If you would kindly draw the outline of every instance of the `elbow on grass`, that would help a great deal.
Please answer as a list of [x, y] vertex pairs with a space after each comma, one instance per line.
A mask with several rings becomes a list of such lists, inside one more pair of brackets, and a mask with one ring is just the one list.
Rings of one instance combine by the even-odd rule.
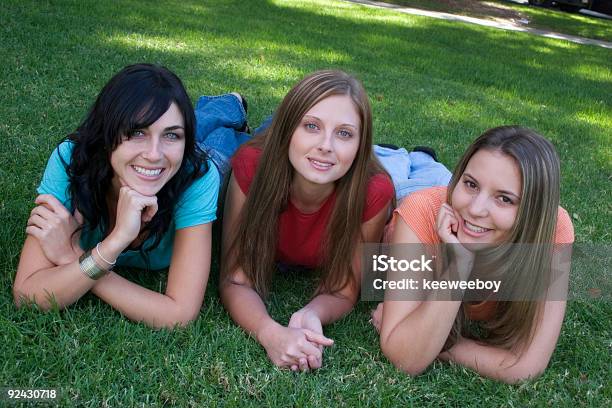
[[200, 312], [200, 308], [194, 308], [184, 309], [178, 308], [176, 312], [166, 317], [163, 321], [155, 322], [152, 326], [157, 329], [169, 329], [184, 328], [193, 322], [198, 318]]
[[398, 369], [411, 377], [415, 377], [423, 373], [428, 368], [432, 361], [425, 361], [421, 359], [414, 353], [399, 353], [397, 349], [386, 342], [381, 342], [381, 349], [386, 358]]
[[175, 326], [183, 328], [187, 326], [196, 320], [199, 314], [199, 309], [197, 310], [192, 312], [184, 313], [178, 316], [178, 318], [175, 322]]
[[43, 311], [49, 311], [55, 306], [59, 309], [63, 308], [56, 302], [54, 297], [48, 293], [44, 296], [37, 296], [36, 293], [31, 292], [19, 285], [14, 284], [12, 290], [14, 303], [17, 309], [24, 307], [34, 306]]
[[417, 362], [409, 362], [407, 363], [403, 361], [395, 360], [390, 360], [395, 367], [404, 373], [411, 377], [415, 377], [421, 375], [425, 371], [426, 371], [430, 364], [424, 364]]
[[519, 363], [509, 368], [498, 377], [498, 380], [507, 384], [514, 385], [522, 382], [537, 379], [546, 369], [548, 364], [548, 360], [544, 361], [533, 361], [525, 363]]
[[19, 308], [23, 305], [24, 301], [28, 298], [26, 296], [21, 289], [17, 284], [13, 284], [12, 290], [13, 298], [14, 303], [17, 308]]

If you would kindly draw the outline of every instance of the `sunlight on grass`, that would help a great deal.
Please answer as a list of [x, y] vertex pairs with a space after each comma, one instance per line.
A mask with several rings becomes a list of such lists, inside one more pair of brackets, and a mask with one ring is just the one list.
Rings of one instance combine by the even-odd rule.
[[549, 47], [548, 47], [541, 45], [533, 45], [531, 46], [532, 50], [533, 50], [543, 54], [554, 54], [555, 50]]
[[612, 70], [608, 67], [604, 67], [591, 64], [581, 64], [571, 67], [570, 73], [571, 72], [591, 81], [598, 81], [602, 82], [602, 86], [609, 86], [611, 94], [609, 95], [611, 99], [607, 101], [612, 104]]
[[276, 85], [268, 88], [266, 93], [278, 100], [282, 99], [286, 94], [292, 85], [304, 76], [304, 72], [298, 68], [287, 65], [267, 64], [254, 65], [246, 64], [239, 64], [234, 69], [235, 74], [240, 75], [246, 80], [259, 80], [276, 82]]
[[120, 35], [116, 34], [105, 39], [111, 45], [118, 45], [128, 48], [153, 50], [158, 51], [171, 51], [181, 53], [188, 53], [192, 52], [189, 45], [182, 41], [178, 41], [168, 37], [145, 35], [141, 33], [126, 33], [128, 34]]
[[[612, 120], [610, 114], [610, 107], [605, 105], [603, 101], [599, 101], [591, 104], [589, 106], [581, 107], [575, 114], [575, 119], [586, 124], [598, 127], [602, 129], [612, 129]], [[608, 132], [603, 132], [595, 136], [597, 141], [601, 142], [601, 148], [609, 152], [612, 152], [612, 135]]]
[[[244, 49], [230, 38], [216, 39], [213, 45], [199, 39], [192, 39], [188, 42], [177, 40], [169, 37], [151, 36], [146, 36], [140, 33], [128, 33], [123, 35], [115, 34], [106, 38], [106, 42], [113, 45], [138, 50], [144, 49], [158, 51], [167, 51], [171, 50], [174, 52], [197, 55], [202, 49], [215, 54], [223, 55], [226, 59], [219, 61], [219, 67], [225, 67], [231, 60], [244, 63]], [[266, 71], [262, 73], [262, 78], [271, 79], [282, 79], [288, 76], [295, 77], [305, 74], [301, 71], [278, 66], [278, 61], [273, 61], [273, 67], [265, 62], [270, 56], [279, 55], [289, 55], [294, 58], [309, 57], [331, 64], [349, 64], [353, 58], [347, 53], [324, 47], [314, 49], [300, 44], [285, 44], [269, 41], [257, 41], [252, 48], [252, 53], [249, 57], [250, 62], [255, 64], [254, 69], [258, 66], [267, 67]], [[255, 72], [256, 70], [250, 69], [243, 72]]]
[[361, 22], [380, 22], [389, 24], [391, 23], [399, 25], [418, 25], [428, 19], [427, 17], [415, 16], [405, 14], [386, 9], [371, 8], [360, 4], [335, 0], [311, 0], [299, 2], [288, 0], [274, 0], [273, 2], [280, 7], [292, 9], [307, 9], [312, 13], [322, 17], [332, 15]]
[[[554, 32], [608, 41], [612, 41], [612, 20], [583, 15], [576, 13], [569, 13], [554, 9], [536, 7], [505, 1], [496, 0], [492, 3], [487, 3], [497, 8], [511, 9], [518, 12], [529, 21], [528, 27], [547, 30]], [[487, 13], [472, 12], [448, 1], [420, 0], [388, 0], [387, 2], [407, 7], [413, 7], [419, 9], [474, 16], [480, 18], [488, 18]]]
[[353, 59], [348, 52], [335, 49], [328, 45], [322, 43], [320, 47], [310, 47], [300, 44], [284, 44], [279, 42], [267, 41], [257, 41], [253, 49], [253, 54], [258, 54], [261, 61], [264, 62], [267, 55], [289, 55], [293, 57], [301, 57], [317, 59], [325, 62], [337, 64], [342, 63], [349, 64]]
[[481, 98], [474, 98], [469, 101], [465, 100], [460, 100], [456, 98], [441, 99], [433, 100], [424, 107], [426, 111], [430, 112], [430, 119], [439, 121], [440, 123], [453, 125], [457, 123], [458, 120], [465, 120], [467, 119], [473, 121], [480, 117], [485, 107], [491, 106], [490, 98], [483, 97]]
[[573, 13], [564, 12], [559, 10], [515, 5], [514, 7], [527, 15], [531, 26], [538, 28], [547, 28], [552, 31], [598, 39], [612, 41], [612, 21], [604, 19]]
[[339, 11], [344, 11], [354, 9], [354, 3], [335, 0], [307, 0], [303, 1], [285, 0], [272, 0], [269, 2], [279, 7], [298, 9], [310, 8], [318, 14], [321, 15], [327, 15], [333, 13], [335, 14]]

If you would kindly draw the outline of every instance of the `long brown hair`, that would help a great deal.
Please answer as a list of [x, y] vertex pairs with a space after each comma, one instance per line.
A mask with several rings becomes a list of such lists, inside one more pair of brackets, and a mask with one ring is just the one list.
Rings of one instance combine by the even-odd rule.
[[[447, 200], [452, 206], [452, 193], [459, 182], [472, 156], [481, 149], [500, 152], [514, 159], [520, 171], [521, 177], [521, 198], [516, 219], [505, 244], [536, 244], [523, 246], [517, 251], [515, 245], [502, 245], [488, 252], [487, 270], [496, 270], [514, 291], [521, 291], [524, 301], [501, 301], [497, 303], [496, 314], [494, 320], [481, 324], [487, 335], [483, 340], [490, 344], [521, 351], [530, 343], [533, 335], [535, 320], [541, 318], [541, 302], [531, 300], [549, 284], [553, 238], [557, 220], [560, 191], [560, 164], [555, 148], [549, 141], [532, 130], [516, 126], [503, 126], [488, 130], [475, 140], [465, 153], [456, 167], [447, 191]], [[447, 345], [452, 344], [460, 332], [463, 336], [474, 337], [473, 333], [466, 330], [469, 322], [466, 310], [463, 306], [459, 313]], [[491, 268], [491, 259], [495, 264], [496, 268]], [[517, 296], [517, 292], [505, 295]], [[481, 255], [477, 253], [476, 264]]]
[[318, 292], [337, 292], [349, 284], [357, 285], [352, 275], [352, 257], [359, 239], [368, 181], [375, 174], [385, 172], [372, 153], [372, 122], [370, 105], [364, 88], [358, 80], [345, 72], [333, 70], [316, 71], [307, 76], [291, 89], [280, 105], [269, 129], [249, 143], [262, 149], [258, 166], [240, 215], [239, 224], [229, 252], [235, 255], [224, 270], [225, 279], [236, 266], [241, 267], [259, 295], [263, 297], [267, 295], [272, 275], [275, 269], [275, 260], [278, 238], [278, 221], [288, 202], [294, 170], [289, 160], [289, 146], [293, 134], [306, 112], [321, 100], [333, 95], [346, 95], [350, 97], [359, 115], [360, 121], [359, 147], [355, 159], [346, 174], [336, 182], [335, 191], [336, 197], [323, 242], [319, 247], [323, 249], [322, 277]]

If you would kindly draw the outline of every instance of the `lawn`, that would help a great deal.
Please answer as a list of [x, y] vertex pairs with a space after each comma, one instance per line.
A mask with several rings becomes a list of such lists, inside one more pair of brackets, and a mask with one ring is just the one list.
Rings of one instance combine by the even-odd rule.
[[[610, 245], [612, 150], [612, 50], [481, 27], [413, 16], [341, 2], [315, 1], [197, 1], [153, 2], [126, 0], [111, 8], [101, 1], [10, 1], [0, 7], [0, 41], [5, 62], [0, 70], [0, 132], [4, 140], [0, 148], [0, 387], [59, 388], [61, 406], [181, 406], [236, 405], [315, 406], [341, 405], [520, 406], [610, 406], [612, 401], [610, 348], [612, 308], [608, 291], [599, 300], [570, 301], [559, 343], [547, 371], [539, 379], [512, 387], [484, 379], [460, 367], [437, 363], [422, 376], [412, 379], [397, 371], [381, 354], [376, 334], [367, 321], [373, 304], [360, 302], [353, 313], [325, 330], [337, 343], [325, 353], [324, 368], [311, 374], [297, 374], [272, 368], [262, 348], [232, 323], [218, 302], [216, 261], [200, 318], [184, 330], [154, 331], [124, 318], [93, 296], [87, 296], [67, 310], [42, 313], [29, 309], [15, 310], [10, 290], [24, 236], [24, 228], [47, 157], [60, 139], [76, 127], [104, 83], [124, 65], [143, 61], [161, 63], [181, 76], [194, 101], [197, 96], [236, 90], [249, 97], [249, 122], [256, 124], [272, 111], [293, 83], [312, 70], [332, 67], [347, 70], [361, 78], [372, 100], [376, 141], [408, 146], [431, 145], [451, 168], [467, 145], [485, 129], [502, 124], [520, 124], [534, 128], [554, 141], [562, 161], [562, 204], [573, 217], [577, 242]], [[313, 280], [293, 273], [277, 278], [269, 303], [273, 316], [283, 322], [308, 299]], [[150, 288], [162, 290], [166, 274], [125, 272]], [[604, 268], [602, 282], [609, 282], [610, 270]], [[589, 268], [584, 256], [579, 266]]]
[[409, 7], [463, 15], [480, 18], [491, 19], [507, 18], [517, 20], [528, 20], [528, 25], [520, 24], [521, 26], [553, 31], [554, 32], [607, 41], [612, 41], [612, 20], [590, 16], [578, 13], [570, 13], [562, 11], [557, 8], [546, 8], [531, 6], [527, 4], [520, 4], [510, 0], [390, 0], [386, 2]]

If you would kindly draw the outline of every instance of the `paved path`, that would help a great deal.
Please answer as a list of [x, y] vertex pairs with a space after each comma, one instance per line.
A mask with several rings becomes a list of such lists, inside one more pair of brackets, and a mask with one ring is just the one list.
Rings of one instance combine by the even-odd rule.
[[453, 21], [457, 21], [475, 24], [502, 29], [513, 31], [525, 32], [549, 38], [564, 40], [580, 44], [585, 44], [598, 46], [610, 49], [612, 49], [612, 43], [607, 41], [591, 39], [577, 36], [562, 34], [534, 28], [518, 26], [508, 23], [502, 23], [494, 21], [440, 12], [430, 11], [406, 7], [377, 1], [363, 0], [344, 0], [351, 2], [373, 7], [393, 9], [394, 10], [403, 13]]

